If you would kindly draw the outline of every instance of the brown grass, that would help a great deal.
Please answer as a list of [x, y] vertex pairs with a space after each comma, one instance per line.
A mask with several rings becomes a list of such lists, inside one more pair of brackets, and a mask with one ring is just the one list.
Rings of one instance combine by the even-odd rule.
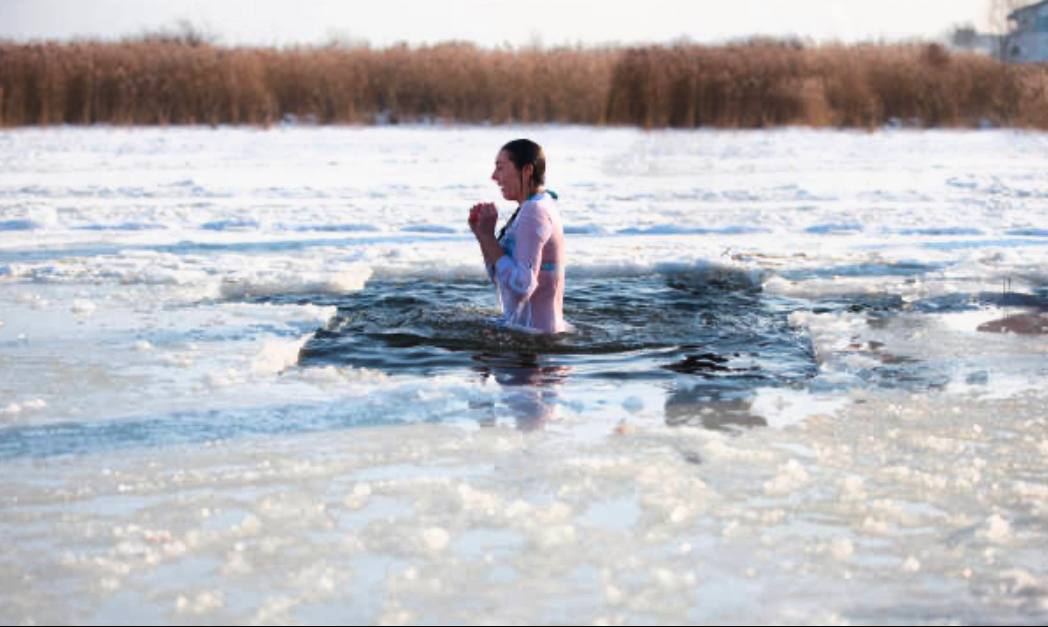
[[426, 119], [472, 123], [543, 122], [640, 125], [646, 127], [699, 127], [755, 128], [782, 125], [876, 127], [894, 120], [913, 125], [963, 127], [988, 124], [1048, 129], [1048, 65], [1005, 65], [985, 56], [950, 52], [938, 45], [879, 45], [804, 47], [794, 43], [765, 41], [711, 47], [687, 45], [630, 48], [484, 49], [464, 43], [378, 49], [333, 47], [284, 49], [219, 47], [200, 41], [155, 38], [124, 43], [0, 44], [0, 125], [95, 124], [270, 124], [290, 116], [322, 123], [412, 122]]
[[938, 45], [871, 45], [806, 48], [790, 44], [766, 42], [753, 44], [713, 47], [640, 48], [627, 50], [615, 68], [609, 99], [608, 121], [615, 123], [629, 123], [652, 127], [680, 127], [703, 126], [756, 128], [777, 125], [876, 127], [894, 120], [911, 125], [963, 127], [987, 124], [1048, 128], [1048, 65], [1006, 65], [984, 55], [953, 53]]

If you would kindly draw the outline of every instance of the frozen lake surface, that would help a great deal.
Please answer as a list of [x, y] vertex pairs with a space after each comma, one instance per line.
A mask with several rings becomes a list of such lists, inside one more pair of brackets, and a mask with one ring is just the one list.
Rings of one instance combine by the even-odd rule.
[[[1016, 131], [645, 131], [556, 127], [288, 127], [268, 129], [53, 128], [0, 131], [0, 537], [0, 621], [7, 623], [681, 623], [1046, 623], [1048, 607], [1048, 134]], [[548, 185], [560, 193], [569, 249], [565, 314], [579, 332], [547, 341], [514, 334], [492, 323], [495, 301], [466, 223], [467, 207], [499, 196], [490, 176], [497, 147], [520, 135], [537, 140], [548, 152]]]

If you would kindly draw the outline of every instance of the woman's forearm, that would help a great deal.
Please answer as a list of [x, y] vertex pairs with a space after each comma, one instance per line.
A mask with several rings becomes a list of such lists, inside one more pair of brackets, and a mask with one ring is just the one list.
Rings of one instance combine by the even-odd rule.
[[477, 236], [477, 240], [481, 248], [486, 267], [493, 267], [504, 252], [498, 243], [493, 234], [482, 234]]

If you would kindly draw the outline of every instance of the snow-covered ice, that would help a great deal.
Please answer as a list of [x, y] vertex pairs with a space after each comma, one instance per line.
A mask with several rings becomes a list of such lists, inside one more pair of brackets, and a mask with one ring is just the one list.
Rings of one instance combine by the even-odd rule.
[[[1037, 331], [1048, 313], [1048, 134], [1019, 131], [646, 131], [558, 127], [280, 128], [49, 128], [0, 131], [0, 469], [0, 620], [6, 623], [640, 623], [1044, 623], [1048, 618], [1048, 335]], [[592, 291], [582, 303], [602, 304], [601, 286], [672, 287], [689, 296], [714, 288], [756, 310], [696, 313], [716, 339], [718, 314], [735, 314], [761, 338], [798, 338], [805, 350], [692, 347], [688, 356], [652, 370], [652, 353], [630, 352], [612, 363], [591, 356], [530, 371], [492, 362], [413, 369], [409, 352], [396, 369], [334, 356], [304, 359], [319, 331], [348, 316], [343, 304], [376, 288], [408, 300], [426, 285], [450, 292], [480, 288], [485, 277], [465, 220], [468, 206], [497, 197], [489, 176], [497, 147], [516, 136], [531, 136], [547, 149], [549, 185], [560, 194], [570, 246], [567, 284]], [[725, 396], [723, 371], [753, 384]]]

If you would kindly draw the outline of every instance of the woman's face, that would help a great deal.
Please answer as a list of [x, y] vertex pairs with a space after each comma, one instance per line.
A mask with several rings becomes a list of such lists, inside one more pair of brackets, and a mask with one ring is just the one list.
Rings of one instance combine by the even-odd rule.
[[523, 197], [522, 188], [522, 173], [509, 158], [509, 154], [503, 150], [498, 153], [495, 163], [495, 168], [491, 178], [500, 187], [504, 200], [522, 201]]

